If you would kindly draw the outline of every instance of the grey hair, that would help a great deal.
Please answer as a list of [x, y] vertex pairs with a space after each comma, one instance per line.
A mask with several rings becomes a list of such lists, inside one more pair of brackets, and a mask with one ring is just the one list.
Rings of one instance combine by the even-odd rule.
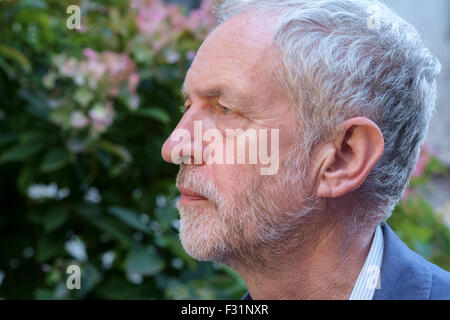
[[[418, 158], [421, 146], [427, 133], [429, 120], [435, 107], [437, 77], [440, 71], [440, 63], [426, 47], [417, 31], [385, 5], [376, 0], [225, 0], [215, 8], [215, 16], [221, 24], [242, 11], [259, 15], [261, 23], [272, 23], [276, 16], [274, 41], [279, 50], [282, 67], [279, 72], [279, 81], [292, 101], [299, 109], [298, 116], [303, 128], [302, 135], [310, 148], [319, 142], [334, 137], [344, 121], [356, 116], [366, 116], [378, 125], [385, 139], [385, 150], [381, 158], [357, 191], [358, 207], [353, 209], [355, 215], [368, 223], [378, 222], [389, 217], [394, 207], [402, 197]], [[378, 9], [379, 21], [372, 21], [373, 14]]]

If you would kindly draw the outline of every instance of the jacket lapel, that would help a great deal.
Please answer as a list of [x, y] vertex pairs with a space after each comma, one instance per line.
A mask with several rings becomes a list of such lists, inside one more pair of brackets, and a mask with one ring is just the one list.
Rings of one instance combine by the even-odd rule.
[[383, 236], [384, 240], [384, 249], [381, 270], [381, 287], [375, 291], [374, 300], [427, 300], [430, 298], [432, 277], [429, 265], [426, 260], [408, 248], [398, 237], [386, 223], [382, 223]]

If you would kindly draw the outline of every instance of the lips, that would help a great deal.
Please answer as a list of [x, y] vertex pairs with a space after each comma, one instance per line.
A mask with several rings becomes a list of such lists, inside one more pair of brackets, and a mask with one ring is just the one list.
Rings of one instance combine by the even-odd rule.
[[190, 190], [183, 187], [178, 187], [179, 191], [180, 189], [181, 196], [180, 201], [200, 201], [209, 200], [201, 195], [191, 191]]

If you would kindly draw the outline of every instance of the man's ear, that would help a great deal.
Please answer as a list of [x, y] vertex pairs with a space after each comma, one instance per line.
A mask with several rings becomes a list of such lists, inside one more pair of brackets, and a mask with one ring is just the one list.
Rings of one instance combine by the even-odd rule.
[[327, 144], [319, 151], [317, 159], [320, 164], [317, 183], [316, 197], [335, 198], [340, 197], [357, 189], [363, 183], [370, 172], [382, 155], [384, 150], [384, 141], [382, 133], [376, 124], [367, 118], [362, 117], [358, 117], [347, 120], [342, 126], [342, 129], [337, 139], [332, 143]]

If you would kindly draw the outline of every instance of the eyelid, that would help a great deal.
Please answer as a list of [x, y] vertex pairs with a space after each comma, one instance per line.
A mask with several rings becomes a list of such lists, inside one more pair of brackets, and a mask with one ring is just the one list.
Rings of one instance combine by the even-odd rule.
[[218, 102], [217, 103], [217, 104], [219, 107], [227, 110], [227, 112], [233, 111], [231, 108], [224, 105]]
[[[182, 114], [186, 113], [188, 111], [192, 104], [191, 103], [187, 103], [182, 106], [180, 106], [180, 110]], [[233, 109], [230, 108], [218, 102], [217, 101], [216, 105], [223, 109], [226, 109], [227, 113], [229, 112], [233, 112]]]

